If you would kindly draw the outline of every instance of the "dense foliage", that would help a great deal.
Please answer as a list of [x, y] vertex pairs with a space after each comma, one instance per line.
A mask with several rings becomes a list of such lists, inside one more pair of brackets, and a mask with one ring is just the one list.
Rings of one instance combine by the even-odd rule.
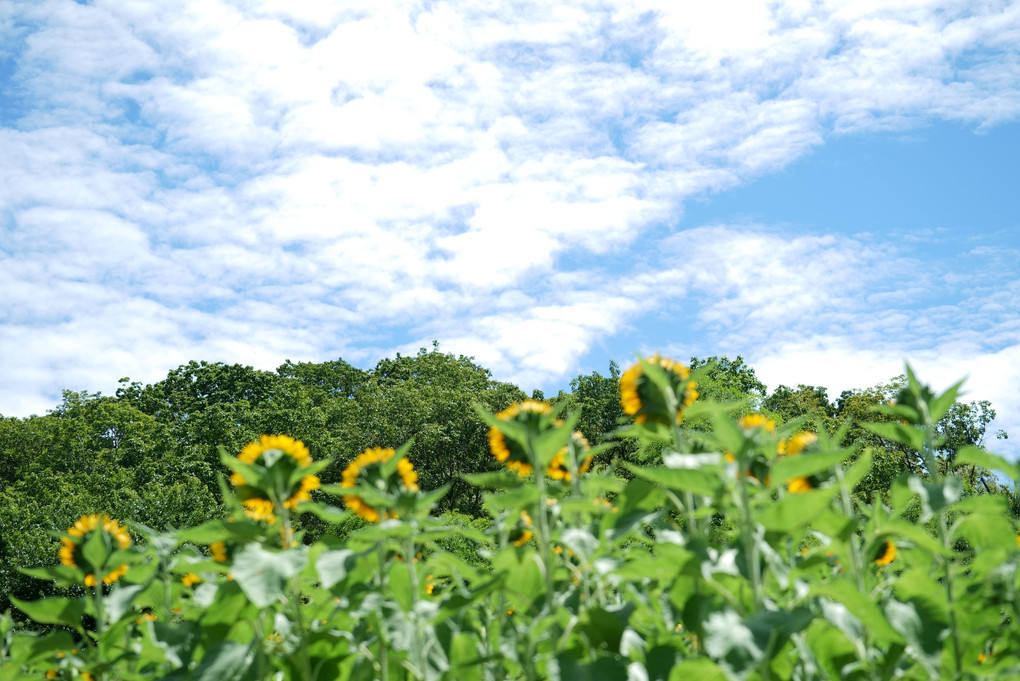
[[[491, 373], [468, 358], [439, 352], [438, 347], [382, 361], [372, 370], [359, 370], [341, 359], [319, 363], [285, 363], [274, 373], [243, 366], [195, 361], [172, 370], [165, 379], [147, 386], [124, 379], [115, 397], [65, 391], [63, 402], [44, 417], [0, 418], [0, 612], [7, 607], [9, 595], [25, 598], [52, 593], [50, 585], [22, 575], [17, 568], [46, 566], [54, 560], [55, 535], [83, 514], [101, 511], [161, 529], [192, 525], [223, 514], [217, 483], [220, 445], [233, 452], [263, 433], [287, 433], [305, 442], [318, 457], [332, 462], [321, 475], [325, 483], [339, 482], [339, 472], [365, 448], [415, 440], [409, 456], [419, 473], [423, 490], [452, 486], [437, 508], [476, 518], [483, 515], [481, 491], [463, 480], [464, 473], [494, 470], [497, 464], [488, 453], [485, 423], [471, 408], [475, 403], [494, 413], [527, 396], [515, 385], [491, 380]], [[831, 403], [824, 388], [779, 386], [771, 394], [741, 357], [692, 358], [702, 398], [738, 404], [737, 414], [760, 411], [781, 424], [805, 416], [832, 432], [847, 426], [841, 444], [871, 447], [876, 466], [856, 490], [860, 495], [885, 494], [899, 473], [917, 470], [917, 463], [902, 447], [865, 429], [862, 424], [882, 417], [871, 410], [889, 400], [902, 384], [904, 376], [868, 389], [848, 391]], [[578, 428], [594, 446], [606, 442], [624, 417], [619, 395], [620, 367], [611, 362], [607, 377], [597, 372], [576, 377], [555, 401], [578, 415]], [[981, 444], [995, 412], [987, 401], [955, 404], [939, 423], [940, 460], [948, 463], [961, 447]], [[639, 450], [637, 439], [617, 439], [598, 458], [606, 466], [615, 458], [639, 463], [642, 451], [654, 459], [655, 447]], [[974, 471], [967, 483], [1005, 494], [993, 477]], [[310, 539], [329, 529], [324, 522], [304, 520]], [[708, 421], [694, 418], [684, 428], [708, 428]]]
[[46, 417], [0, 420], [0, 586], [21, 617], [57, 628], [42, 637], [0, 619], [0, 679], [35, 669], [51, 678], [410, 678], [930, 678], [969, 678], [1018, 673], [1016, 634], [1009, 625], [1018, 611], [1015, 495], [999, 481], [1018, 477], [1016, 467], [977, 448], [994, 413], [987, 402], [957, 403], [956, 388], [937, 396], [909, 375], [829, 401], [824, 388], [781, 386], [770, 394], [741, 358], [694, 358], [688, 367], [657, 358], [627, 370], [578, 377], [550, 406], [498, 381], [467, 358], [424, 351], [361, 371], [344, 362], [284, 364], [274, 373], [217, 364], [189, 363], [152, 386], [125, 382], [116, 397], [71, 393]]

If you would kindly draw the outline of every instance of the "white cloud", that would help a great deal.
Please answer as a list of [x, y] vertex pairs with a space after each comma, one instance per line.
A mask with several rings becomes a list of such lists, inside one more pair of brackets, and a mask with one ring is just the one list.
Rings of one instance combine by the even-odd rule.
[[[567, 378], [592, 348], [649, 316], [684, 319], [724, 352], [749, 344], [826, 354], [831, 342], [857, 348], [879, 367], [878, 342], [905, 329], [917, 340], [899, 347], [911, 353], [952, 346], [987, 358], [1016, 345], [1016, 303], [991, 291], [1014, 266], [1004, 256], [971, 255], [988, 266], [964, 283], [970, 293], [946, 302], [924, 302], [922, 316], [906, 312], [907, 302], [958, 282], [950, 269], [929, 275], [906, 244], [893, 251], [878, 237], [817, 235], [746, 226], [675, 231], [686, 199], [729, 188], [787, 165], [837, 134], [910, 126], [936, 117], [987, 127], [1020, 114], [1020, 11], [1014, 2], [751, 2], [684, 4], [655, 0], [480, 3], [470, 1], [378, 3], [95, 0], [90, 6], [62, 0], [17, 4], [0, 0], [0, 59], [13, 55], [14, 73], [1, 87], [18, 95], [9, 110], [0, 102], [0, 321], [0, 356], [16, 358], [21, 392], [0, 396], [0, 412], [19, 413], [63, 387], [107, 388], [119, 373], [152, 380], [178, 362], [197, 358], [249, 362], [268, 369], [285, 358], [372, 357], [396, 345], [389, 335], [442, 341], [445, 348], [475, 356], [500, 374], [531, 385]], [[970, 335], [951, 317], [963, 303], [972, 308]], [[779, 354], [761, 354], [767, 366], [780, 366]]]

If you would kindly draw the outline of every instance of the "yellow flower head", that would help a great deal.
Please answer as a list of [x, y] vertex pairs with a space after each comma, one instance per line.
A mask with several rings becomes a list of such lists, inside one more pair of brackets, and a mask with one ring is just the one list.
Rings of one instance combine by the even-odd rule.
[[[491, 453], [500, 463], [504, 463], [508, 469], [517, 472], [520, 477], [524, 477], [530, 474], [533, 469], [525, 449], [517, 442], [507, 439], [498, 427], [490, 427], [488, 434]], [[523, 423], [534, 423], [535, 417], [551, 413], [551, 405], [546, 402], [530, 399], [522, 402], [513, 404], [496, 414], [496, 418], [503, 421], [515, 421]]]
[[[570, 481], [571, 474], [566, 461], [567, 449], [565, 446], [554, 456], [546, 470], [546, 474], [552, 479]], [[588, 441], [579, 430], [571, 434], [571, 440], [579, 457], [590, 448]], [[578, 468], [578, 474], [584, 474], [590, 469], [592, 462], [592, 455], [587, 455], [581, 458]]]
[[791, 456], [797, 455], [818, 442], [818, 437], [816, 433], [808, 431], [801, 431], [791, 436], [787, 439], [781, 440], [778, 447], [779, 454]]
[[774, 421], [761, 414], [750, 414], [740, 417], [738, 423], [741, 428], [749, 431], [761, 428], [771, 433], [775, 432], [776, 426]]
[[874, 560], [875, 564], [881, 566], [889, 565], [895, 559], [897, 551], [895, 544], [891, 540], [886, 540], [879, 549]]
[[181, 582], [188, 587], [192, 587], [198, 584], [202, 581], [200, 577], [196, 574], [192, 573], [188, 573], [181, 578]]
[[696, 382], [690, 380], [690, 370], [687, 366], [656, 354], [645, 360], [659, 367], [666, 372], [678, 406], [675, 415], [668, 410], [665, 397], [661, 395], [656, 385], [645, 376], [642, 365], [638, 363], [627, 370], [620, 378], [621, 405], [625, 414], [632, 416], [637, 424], [656, 423], [668, 425], [682, 422], [685, 409], [691, 405], [698, 397]]
[[[395, 449], [376, 447], [367, 449], [350, 463], [342, 473], [341, 487], [353, 488], [361, 481], [367, 481], [375, 484], [382, 483], [382, 487], [387, 493], [418, 492], [418, 475], [409, 459], [402, 457], [397, 463], [396, 474], [389, 479], [383, 477], [382, 464], [390, 460], [395, 454]], [[357, 495], [347, 495], [342, 497], [345, 505], [369, 523], [378, 523], [382, 517], [398, 517], [394, 511], [374, 508]]]
[[[246, 445], [238, 456], [239, 461], [249, 464], [255, 464], [261, 460], [265, 461], [265, 455], [270, 452], [278, 452], [286, 456], [275, 460], [274, 466], [280, 461], [287, 462], [288, 470], [310, 466], [313, 460], [307, 447], [300, 441], [285, 435], [262, 435], [260, 440]], [[311, 500], [310, 492], [320, 487], [320, 478], [315, 475], [306, 475], [301, 479], [297, 489], [286, 499], [282, 503], [285, 508], [294, 510], [300, 503]], [[241, 473], [233, 472], [230, 477], [231, 484], [236, 487], [249, 485]]]
[[[132, 542], [127, 530], [116, 521], [105, 514], [93, 514], [80, 517], [72, 527], [68, 528], [66, 537], [61, 538], [61, 547], [58, 552], [62, 565], [74, 568], [81, 568], [85, 563], [82, 553], [83, 546], [95, 532], [101, 532], [107, 537], [111, 550], [114, 544], [121, 550], [125, 550], [131, 546]], [[101, 580], [106, 585], [114, 583], [127, 573], [128, 567], [125, 563], [106, 571]], [[90, 573], [84, 576], [83, 581], [85, 586], [93, 587], [97, 585], [96, 575]], [[99, 566], [103, 571], [108, 566]]]
[[211, 555], [214, 561], [219, 562], [226, 562], [228, 558], [227, 548], [225, 542], [221, 541], [217, 542], [213, 542], [209, 547]]
[[245, 515], [250, 519], [256, 522], [266, 522], [270, 524], [274, 523], [276, 519], [273, 502], [269, 499], [257, 498], [251, 498], [241, 502]]
[[250, 443], [244, 447], [238, 457], [242, 461], [249, 464], [253, 464], [268, 451], [278, 450], [288, 455], [300, 466], [309, 466], [312, 462], [309, 450], [302, 442], [285, 435], [262, 435], [259, 441]]
[[[777, 446], [777, 451], [780, 456], [797, 456], [818, 442], [818, 437], [816, 433], [808, 431], [801, 431], [787, 438], [781, 439]], [[817, 476], [794, 478], [787, 483], [787, 490], [792, 493], [803, 493], [815, 488], [823, 479]]]

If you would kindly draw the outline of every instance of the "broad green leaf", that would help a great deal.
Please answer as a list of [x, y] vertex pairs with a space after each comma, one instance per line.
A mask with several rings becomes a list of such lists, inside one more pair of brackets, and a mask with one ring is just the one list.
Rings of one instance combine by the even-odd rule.
[[710, 471], [698, 469], [672, 469], [663, 467], [653, 468], [644, 468], [628, 463], [624, 463], [625, 467], [638, 477], [654, 482], [664, 487], [675, 490], [692, 492], [700, 496], [714, 498], [718, 497], [723, 489], [723, 483], [718, 474]]
[[971, 465], [1005, 473], [1010, 479], [1015, 480], [1020, 477], [1020, 466], [1009, 462], [1001, 456], [987, 452], [977, 447], [969, 446], [963, 448], [957, 453], [955, 461], [956, 466]]
[[395, 561], [389, 565], [386, 585], [393, 598], [406, 613], [412, 611], [412, 588], [411, 583], [410, 570], [415, 570], [416, 566], [412, 563], [399, 562]]
[[473, 485], [479, 487], [496, 490], [507, 489], [514, 489], [520, 487], [525, 484], [525, 480], [514, 472], [504, 469], [498, 471], [483, 473], [465, 474], [461, 476], [464, 480]]
[[915, 426], [896, 422], [898, 423], [864, 423], [864, 427], [884, 438], [909, 447], [917, 451], [923, 451], [925, 440], [925, 431]]
[[189, 664], [200, 637], [201, 631], [197, 623], [185, 621], [173, 626], [160, 621], [148, 622], [153, 642], [161, 649], [167, 661], [175, 667], [185, 667]]
[[778, 460], [772, 467], [771, 472], [773, 479], [779, 482], [785, 482], [794, 478], [807, 477], [830, 469], [841, 464], [850, 454], [850, 452], [840, 451], [831, 453], [808, 453], [785, 457]]
[[46, 598], [35, 601], [23, 601], [12, 596], [10, 598], [11, 603], [37, 623], [61, 625], [82, 631], [81, 619], [86, 610], [85, 602], [81, 599], [59, 598]]
[[537, 554], [530, 546], [519, 550], [511, 546], [499, 552], [493, 559], [493, 569], [495, 573], [503, 572], [508, 576], [503, 585], [503, 589], [507, 599], [514, 607], [517, 612], [534, 614], [537, 610], [539, 601], [544, 600], [545, 585]]
[[59, 586], [65, 586], [80, 585], [82, 581], [82, 577], [78, 569], [61, 565], [57, 566], [37, 568], [19, 568], [19, 571], [24, 574], [46, 580], [55, 580]]
[[329, 589], [334, 585], [346, 578], [348, 572], [353, 566], [357, 559], [356, 554], [348, 549], [324, 551], [315, 562], [315, 566], [322, 588]]
[[269, 606], [284, 594], [288, 580], [299, 572], [307, 562], [307, 552], [303, 547], [277, 552], [268, 551], [256, 544], [248, 544], [235, 556], [232, 571], [236, 582], [255, 606], [262, 608]]
[[933, 515], [954, 504], [961, 498], [963, 491], [962, 480], [956, 476], [950, 476], [940, 481], [926, 482], [916, 476], [911, 476], [907, 481], [908, 488], [919, 496], [922, 506], [921, 522], [927, 522]]
[[860, 621], [878, 641], [885, 643], [903, 641], [902, 637], [891, 627], [885, 616], [878, 606], [865, 595], [858, 591], [849, 581], [839, 580], [827, 582], [816, 582], [811, 585], [811, 592], [812, 596], [828, 598], [841, 604]]
[[224, 641], [212, 647], [203, 657], [199, 665], [195, 668], [190, 677], [191, 681], [239, 681], [246, 678], [255, 656], [255, 649], [253, 644], [248, 645], [232, 641]]
[[811, 523], [820, 513], [828, 507], [832, 498], [838, 491], [838, 487], [829, 487], [802, 493], [786, 495], [781, 501], [771, 503], [757, 515], [757, 520], [768, 530], [775, 532], [788, 533], [794, 529]]
[[451, 668], [451, 677], [461, 681], [482, 681], [484, 668], [479, 662], [481, 653], [478, 648], [478, 638], [463, 632], [457, 632], [450, 641], [449, 657]]
[[870, 449], [866, 449], [843, 475], [843, 482], [851, 492], [866, 477], [871, 470], [873, 463], [873, 456]]
[[112, 623], [121, 619], [124, 614], [132, 610], [132, 603], [137, 596], [147, 587], [142, 584], [136, 585], [119, 585], [111, 590], [104, 598], [104, 607], [107, 620]]
[[685, 660], [673, 667], [669, 676], [669, 681], [730, 681], [728, 677], [721, 667], [705, 657]]

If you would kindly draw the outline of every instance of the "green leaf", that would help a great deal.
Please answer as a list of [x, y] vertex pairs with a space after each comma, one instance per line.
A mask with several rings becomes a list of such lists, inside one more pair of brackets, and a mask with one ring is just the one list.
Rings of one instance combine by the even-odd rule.
[[943, 393], [929, 402], [929, 414], [932, 423], [937, 423], [948, 411], [953, 405], [964, 382], [965, 381], [961, 380], [949, 388]]
[[636, 476], [656, 483], [664, 487], [675, 490], [692, 492], [704, 497], [716, 498], [724, 491], [723, 482], [717, 473], [699, 469], [674, 469], [662, 467], [654, 468], [645, 468], [624, 462], [624, 466]]
[[48, 580], [54, 580], [59, 586], [65, 586], [80, 585], [82, 581], [82, 577], [80, 571], [76, 568], [62, 566], [58, 566], [37, 568], [19, 568], [19, 572], [36, 578]]
[[850, 582], [844, 580], [823, 583], [817, 582], [811, 585], [811, 595], [830, 599], [839, 603], [846, 607], [848, 611], [861, 621], [871, 634], [881, 643], [902, 643], [903, 639], [890, 625], [885, 616], [878, 606], [865, 595], [858, 591]]
[[961, 498], [963, 491], [963, 482], [958, 476], [950, 476], [941, 481], [926, 482], [916, 476], [911, 476], [907, 481], [908, 488], [919, 496], [922, 506], [921, 523], [927, 522], [934, 515], [954, 504]]
[[909, 447], [917, 451], [923, 451], [925, 440], [925, 431], [915, 426], [896, 422], [898, 423], [864, 423], [864, 427], [884, 438]]
[[195, 668], [190, 677], [191, 681], [240, 681], [246, 677], [254, 659], [255, 653], [253, 644], [244, 644], [232, 641], [224, 641], [212, 647], [204, 656], [200, 664]]
[[811, 523], [820, 513], [828, 507], [833, 496], [838, 492], [838, 488], [833, 486], [796, 494], [789, 494], [777, 503], [772, 503], [757, 515], [757, 519], [766, 529], [775, 532], [788, 533], [794, 529]]
[[526, 482], [514, 472], [503, 469], [497, 471], [484, 473], [465, 474], [461, 476], [466, 482], [475, 486], [493, 490], [514, 489], [523, 486]]
[[197, 623], [191, 622], [183, 622], [174, 626], [159, 621], [149, 622], [153, 643], [163, 651], [163, 655], [170, 664], [176, 667], [185, 667], [189, 664], [200, 636], [201, 631]]
[[107, 619], [110, 623], [114, 623], [121, 619], [125, 613], [129, 612], [132, 608], [132, 603], [137, 596], [146, 589], [146, 585], [141, 584], [137, 585], [122, 585], [113, 589], [104, 598], [104, 606]]
[[483, 681], [483, 666], [479, 663], [481, 653], [478, 649], [477, 637], [459, 631], [452, 638], [449, 648], [449, 657], [451, 668], [450, 678], [454, 678], [458, 681]]
[[1020, 467], [1010, 462], [998, 455], [987, 452], [975, 446], [966, 446], [957, 453], [955, 461], [956, 466], [970, 465], [1003, 472], [1012, 480], [1020, 479]]
[[710, 660], [703, 658], [687, 659], [673, 667], [669, 676], [669, 681], [689, 681], [693, 680], [704, 681], [729, 681], [729, 677], [720, 667]]
[[780, 458], [772, 467], [771, 476], [778, 482], [785, 482], [795, 478], [806, 477], [825, 471], [841, 464], [851, 453], [846, 451], [839, 451], [831, 453], [808, 453]]
[[394, 561], [389, 566], [388, 571], [387, 586], [393, 598], [401, 607], [406, 612], [412, 611], [412, 590], [410, 574], [410, 570], [416, 569], [413, 563], [398, 562]]
[[607, 647], [610, 651], [615, 653], [619, 652], [621, 638], [628, 625], [630, 617], [636, 607], [634, 603], [626, 603], [621, 605], [609, 606], [605, 608], [592, 608], [585, 611], [580, 618], [579, 629], [584, 632], [591, 644], [596, 647]]
[[354, 566], [357, 560], [356, 554], [347, 548], [339, 550], [324, 551], [315, 562], [315, 567], [322, 587], [328, 589], [346, 578], [347, 574]]
[[63, 625], [82, 632], [81, 620], [86, 608], [84, 600], [80, 599], [60, 598], [47, 598], [36, 601], [23, 601], [12, 596], [9, 601], [38, 624], [48, 624]]
[[871, 470], [873, 463], [873, 455], [870, 449], [866, 449], [843, 475], [843, 482], [849, 491], [852, 491], [868, 474]]
[[94, 572], [97, 582], [100, 582], [105, 573], [101, 574], [108, 558], [111, 552], [111, 548], [109, 538], [105, 531], [96, 530], [91, 533], [85, 542], [82, 547], [82, 555], [88, 566], [83, 568], [88, 572]]
[[255, 544], [248, 544], [235, 556], [232, 571], [236, 582], [255, 606], [262, 608], [269, 606], [284, 594], [287, 581], [301, 570], [307, 562], [307, 552], [303, 547], [277, 552], [270, 552]]
[[497, 553], [493, 560], [493, 569], [495, 573], [503, 572], [508, 576], [503, 585], [504, 593], [517, 612], [535, 614], [538, 610], [538, 603], [543, 600], [545, 585], [537, 554], [529, 547], [519, 549], [509, 547]]

